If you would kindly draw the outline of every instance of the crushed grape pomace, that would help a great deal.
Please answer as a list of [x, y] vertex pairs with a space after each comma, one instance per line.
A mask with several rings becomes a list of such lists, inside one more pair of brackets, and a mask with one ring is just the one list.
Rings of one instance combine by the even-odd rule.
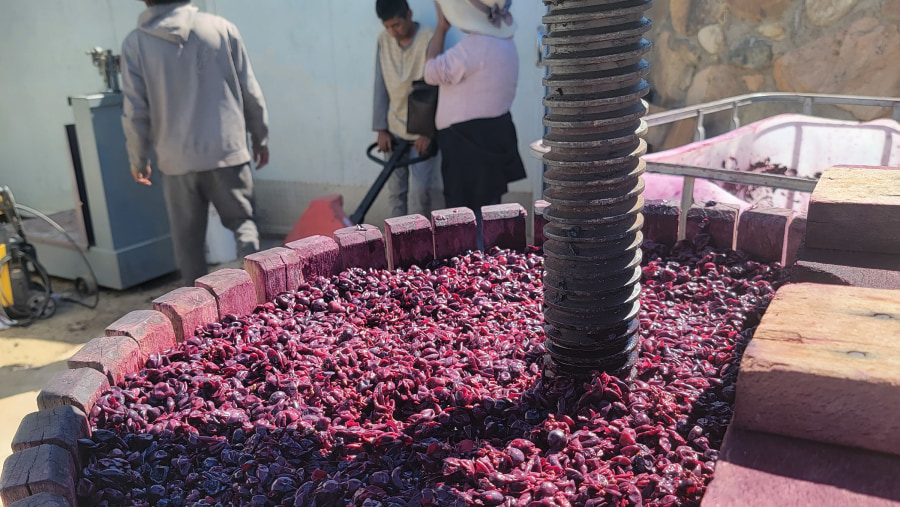
[[558, 506], [697, 505], [714, 473], [718, 450], [731, 416], [740, 355], [785, 272], [779, 266], [756, 263], [735, 252], [719, 253], [707, 248], [701, 235], [694, 243], [681, 243], [672, 250], [648, 243], [644, 250], [640, 357], [630, 383], [601, 373], [586, 381], [543, 377], [542, 260], [538, 250], [477, 252], [402, 272], [351, 269], [329, 280], [321, 278], [258, 308], [251, 316], [230, 316], [203, 329], [173, 350], [150, 358], [144, 369], [105, 392], [90, 414], [93, 436], [79, 443], [88, 459], [76, 489], [81, 501], [91, 505], [379, 506], [456, 505]]

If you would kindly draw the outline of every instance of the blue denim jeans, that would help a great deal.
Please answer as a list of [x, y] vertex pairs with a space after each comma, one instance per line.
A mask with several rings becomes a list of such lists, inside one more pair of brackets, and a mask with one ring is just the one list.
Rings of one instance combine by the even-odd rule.
[[[439, 166], [439, 157], [433, 157], [422, 162], [412, 165], [411, 169], [407, 166], [395, 168], [387, 183], [388, 191], [388, 199], [392, 217], [403, 216], [409, 214], [420, 214], [430, 219], [430, 214], [432, 207], [430, 191], [432, 179], [435, 171]], [[419, 156], [415, 148], [411, 146], [408, 157], [414, 158]], [[391, 155], [386, 154], [386, 158]]]

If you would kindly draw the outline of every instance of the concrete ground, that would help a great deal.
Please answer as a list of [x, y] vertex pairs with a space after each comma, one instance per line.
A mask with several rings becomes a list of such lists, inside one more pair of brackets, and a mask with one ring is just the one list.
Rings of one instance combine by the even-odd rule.
[[[103, 336], [106, 327], [130, 311], [151, 308], [152, 300], [182, 285], [180, 277], [174, 273], [124, 291], [107, 290], [101, 289], [99, 303], [96, 309], [89, 309], [69, 302], [59, 301], [55, 315], [45, 320], [40, 320], [27, 327], [13, 327], [0, 332], [0, 464], [11, 454], [11, 443], [22, 417], [37, 410], [36, 399], [37, 395], [49, 378], [56, 372], [67, 368], [67, 360], [84, 344], [94, 338]], [[70, 281], [53, 278], [53, 291], [58, 294], [71, 293], [74, 289]], [[210, 271], [226, 267], [241, 268], [243, 263], [239, 260], [225, 264], [210, 266]], [[280, 240], [263, 239], [263, 249], [279, 245]]]

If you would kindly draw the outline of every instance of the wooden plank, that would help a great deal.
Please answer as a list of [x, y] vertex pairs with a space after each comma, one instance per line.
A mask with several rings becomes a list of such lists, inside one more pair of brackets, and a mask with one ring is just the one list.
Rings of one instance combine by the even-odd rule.
[[891, 453], [900, 455], [900, 299], [895, 291], [817, 284], [793, 284], [782, 287], [773, 299], [743, 357], [738, 381], [733, 424], [740, 428]]
[[809, 248], [832, 249], [892, 254], [900, 254], [900, 171], [895, 168], [852, 167], [845, 166], [830, 168], [824, 171], [809, 201], [806, 244]]

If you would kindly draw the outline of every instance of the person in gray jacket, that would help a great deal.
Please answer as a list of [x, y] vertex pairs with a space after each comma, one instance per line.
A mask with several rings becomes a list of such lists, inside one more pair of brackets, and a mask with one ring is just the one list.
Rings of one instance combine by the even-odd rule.
[[[207, 273], [204, 250], [209, 202], [214, 205], [226, 227], [234, 232], [239, 256], [259, 250], [259, 235], [253, 216], [251, 157], [260, 170], [269, 160], [267, 112], [261, 89], [253, 73], [246, 49], [235, 25], [221, 17], [201, 12], [187, 1], [144, 0], [148, 7], [139, 17], [138, 27], [124, 39], [120, 63], [124, 101], [123, 123], [132, 173], [138, 184], [151, 185], [150, 152], [154, 151], [162, 182], [177, 264], [186, 283], [192, 286], [195, 279]], [[252, 158], [247, 141], [247, 132], [252, 140]]]

